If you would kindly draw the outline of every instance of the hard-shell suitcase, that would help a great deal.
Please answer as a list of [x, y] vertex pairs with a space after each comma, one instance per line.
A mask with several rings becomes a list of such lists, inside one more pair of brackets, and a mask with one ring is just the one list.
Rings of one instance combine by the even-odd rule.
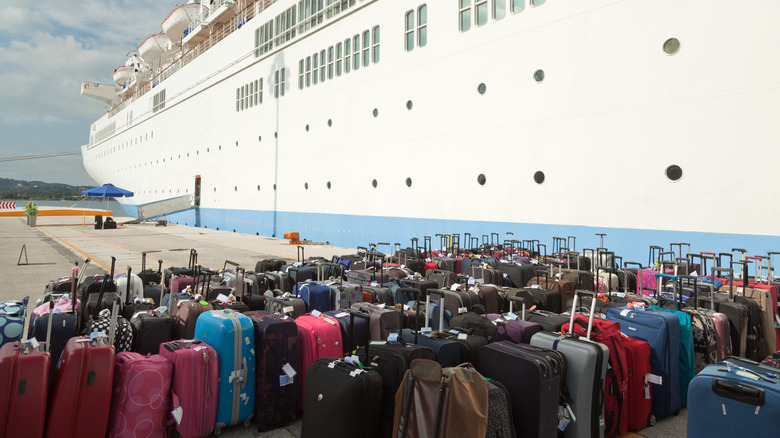
[[[564, 434], [565, 438], [594, 437], [604, 437], [605, 423], [603, 407], [604, 398], [603, 394], [608, 363], [609, 350], [602, 344], [586, 340], [590, 338], [587, 332], [584, 340], [571, 333], [567, 335], [545, 331], [534, 334], [531, 340], [531, 345], [538, 347], [559, 351], [566, 356], [566, 383], [572, 399], [572, 409], [577, 419], [567, 426]], [[579, 294], [593, 294], [588, 291], [576, 291], [572, 307], [576, 310]], [[571, 325], [574, 316], [572, 312], [569, 322]], [[591, 308], [591, 318], [594, 313]]]
[[540, 310], [545, 310], [559, 315], [563, 310], [561, 303], [560, 292], [556, 290], [543, 288], [538, 284], [531, 284], [527, 287], [523, 289], [527, 291], [533, 296], [535, 306]]
[[518, 345], [508, 341], [499, 341], [486, 346], [479, 351], [480, 365], [477, 369], [484, 377], [500, 382], [507, 390], [510, 396], [515, 429], [520, 437], [557, 437], [559, 420], [558, 416], [559, 395], [565, 387], [566, 357], [559, 352], [535, 347], [525, 344]]
[[303, 371], [300, 367], [300, 356], [298, 340], [298, 327], [292, 319], [263, 311], [252, 311], [244, 313], [253, 321], [255, 332], [256, 363], [255, 420], [260, 430], [269, 430], [293, 422], [299, 410], [300, 380], [298, 376]]
[[121, 352], [116, 355], [114, 373], [113, 392], [108, 427], [109, 436], [119, 438], [166, 437], [173, 370], [172, 364], [165, 358], [157, 354], [146, 356], [132, 352]]
[[343, 357], [342, 335], [339, 322], [334, 318], [324, 314], [316, 316], [309, 313], [294, 319], [298, 329], [298, 339], [300, 350], [300, 366], [301, 372], [300, 378], [301, 400], [301, 408], [303, 409], [306, 379], [306, 371], [310, 365], [320, 358], [334, 358]]
[[563, 325], [569, 321], [569, 317], [551, 312], [542, 310], [533, 310], [526, 313], [525, 321], [533, 322], [541, 325], [544, 331], [553, 332], [560, 332]]
[[102, 335], [70, 338], [57, 365], [57, 371], [51, 391], [46, 420], [46, 437], [53, 438], [70, 437], [75, 438], [89, 437], [102, 438], [106, 436], [112, 389], [115, 350], [110, 339]]
[[[380, 413], [383, 385], [381, 375], [373, 370], [365, 369], [352, 361], [348, 362], [338, 356], [318, 359], [306, 369], [307, 386], [305, 392], [305, 407], [300, 437], [308, 438], [321, 437], [326, 430], [329, 436], [348, 438], [352, 437], [356, 438], [377, 436], [380, 430]], [[358, 312], [350, 311], [350, 317], [368, 318], [368, 315]], [[370, 351], [366, 347], [365, 355], [362, 359], [366, 364], [370, 361]]]
[[[26, 317], [27, 299], [25, 297], [24, 308], [20, 315], [24, 323], [19, 330], [23, 335], [21, 340], [4, 344], [0, 348], [0, 378], [3, 382], [0, 392], [0, 438], [10, 438], [20, 436], [39, 438], [43, 437], [49, 385], [50, 355], [46, 349], [49, 345], [48, 338], [42, 338], [48, 342], [39, 348], [36, 341], [28, 340], [26, 334], [29, 321]], [[49, 301], [50, 309], [49, 322], [54, 303]]]
[[175, 414], [175, 429], [182, 438], [202, 438], [210, 435], [214, 429], [217, 411], [217, 394], [219, 390], [219, 364], [217, 352], [209, 345], [198, 340], [179, 340], [165, 343], [160, 345], [159, 354], [167, 359], [173, 366], [172, 398], [171, 409]]
[[[25, 321], [26, 308], [29, 306], [29, 296], [20, 301], [14, 301], [0, 302], [0, 346], [22, 340]], [[44, 307], [48, 311], [49, 306]], [[39, 307], [43, 308], [43, 305]]]
[[256, 355], [255, 350], [254, 328], [252, 322], [248, 317], [230, 310], [211, 310], [199, 316], [196, 325], [195, 338], [207, 343], [217, 351], [219, 364], [219, 382], [216, 423], [216, 429], [244, 422], [248, 423], [254, 414], [255, 406]]
[[403, 328], [402, 321], [402, 316], [400, 311], [394, 308], [385, 308], [384, 305], [377, 305], [370, 303], [356, 303], [351, 306], [350, 310], [355, 311], [362, 312], [370, 316], [369, 320], [370, 340], [375, 341], [382, 341], [386, 340], [390, 333], [397, 332]]
[[687, 436], [691, 438], [708, 438], [718, 436], [738, 436], [753, 437], [776, 433], [780, 416], [780, 374], [773, 368], [755, 368], [740, 361], [728, 359], [725, 362], [709, 365], [692, 380], [689, 390], [690, 402], [687, 409]]

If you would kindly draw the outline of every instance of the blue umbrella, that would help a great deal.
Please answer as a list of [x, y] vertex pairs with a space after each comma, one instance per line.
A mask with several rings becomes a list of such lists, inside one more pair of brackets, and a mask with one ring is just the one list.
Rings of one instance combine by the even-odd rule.
[[108, 202], [110, 198], [123, 197], [130, 197], [135, 196], [133, 192], [117, 187], [109, 183], [102, 186], [82, 191], [82, 196], [89, 197], [101, 197], [106, 198], [107, 202], [107, 212], [108, 210]]

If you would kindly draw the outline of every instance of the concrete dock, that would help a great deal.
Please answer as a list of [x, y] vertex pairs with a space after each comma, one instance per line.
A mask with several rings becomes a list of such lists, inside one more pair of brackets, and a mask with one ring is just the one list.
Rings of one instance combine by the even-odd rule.
[[[36, 227], [29, 227], [23, 217], [0, 217], [0, 300], [20, 299], [28, 294], [32, 303], [43, 294], [45, 286], [50, 280], [69, 275], [75, 260], [81, 265], [87, 257], [93, 259], [87, 270], [88, 275], [102, 274], [110, 268], [111, 256], [116, 257], [116, 273], [125, 272], [130, 265], [135, 273], [141, 270], [141, 252], [147, 252], [147, 268], [156, 268], [159, 260], [163, 260], [163, 269], [170, 266], [187, 266], [190, 248], [197, 249], [199, 264], [212, 269], [220, 269], [226, 260], [233, 261], [248, 269], [253, 269], [257, 261], [271, 257], [278, 257], [293, 261], [297, 259], [297, 247], [282, 239], [176, 225], [158, 226], [154, 223], [120, 225], [116, 230], [95, 230], [91, 223], [83, 226], [81, 217], [39, 216]], [[686, 409], [679, 415], [660, 420], [655, 426], [627, 436], [658, 437], [686, 437]], [[221, 436], [230, 437], [300, 437], [301, 419], [286, 427], [262, 433], [253, 428], [247, 429], [240, 425], [224, 429]], [[328, 245], [305, 245], [305, 256], [320, 256], [328, 258], [335, 254], [352, 254], [356, 248], [341, 248]], [[120, 223], [131, 218], [114, 218]]]

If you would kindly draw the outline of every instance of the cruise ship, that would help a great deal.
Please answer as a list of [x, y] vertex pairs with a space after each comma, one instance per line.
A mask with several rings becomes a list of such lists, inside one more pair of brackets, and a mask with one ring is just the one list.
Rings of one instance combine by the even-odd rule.
[[780, 1], [658, 0], [206, 0], [179, 5], [162, 21], [159, 32], [143, 39], [135, 54], [113, 73], [114, 85], [82, 83], [82, 94], [103, 101], [110, 109], [91, 125], [88, 144], [82, 147], [83, 162], [92, 179], [135, 191], [135, 197], [118, 199], [131, 214], [138, 205], [192, 194], [195, 208], [167, 216], [171, 222], [208, 228], [279, 237], [285, 232], [298, 232], [303, 239], [354, 247], [372, 242], [401, 242], [424, 235], [469, 233], [480, 240], [494, 232], [518, 239], [537, 239], [550, 247], [553, 237], [564, 237], [575, 250], [605, 246], [628, 259], [647, 264], [648, 246], [687, 241], [695, 251], [731, 252], [736, 246], [756, 255], [780, 249], [780, 205], [775, 177], [780, 111]]

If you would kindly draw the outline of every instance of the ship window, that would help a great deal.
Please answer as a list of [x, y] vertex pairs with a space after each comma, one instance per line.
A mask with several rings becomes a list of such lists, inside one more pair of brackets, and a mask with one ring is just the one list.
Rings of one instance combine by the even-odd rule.
[[255, 93], [254, 84], [255, 83], [251, 82], [249, 84], [249, 106], [250, 108], [254, 106], [254, 95]]
[[545, 176], [543, 172], [541, 171], [536, 171], [534, 175], [534, 180], [537, 184], [541, 184], [544, 182], [545, 178]]
[[313, 58], [313, 83], [315, 86], [318, 82], [318, 53], [315, 53], [312, 58]]
[[331, 189], [331, 183], [329, 180], [326, 185], [328, 189]]
[[414, 12], [415, 11], [411, 10], [406, 13], [405, 24], [406, 49], [406, 51], [412, 51], [414, 47]]
[[541, 5], [545, 3], [546, 0], [531, 0], [530, 2], [531, 6], [536, 7]]
[[664, 42], [663, 48], [664, 52], [668, 55], [674, 55], [679, 51], [680, 47], [680, 41], [676, 38], [670, 38]]
[[480, 185], [484, 185], [486, 182], [486, 178], [484, 174], [480, 174], [478, 177], [478, 182]]
[[372, 183], [373, 188], [376, 188], [378, 184], [378, 183], [376, 179], [374, 179], [373, 178]]
[[308, 88], [311, 84], [311, 58], [310, 56], [306, 58], [306, 87]]
[[260, 191], [260, 185], [257, 185], [257, 191]]
[[239, 88], [240, 92], [240, 109], [243, 110], [244, 108], [244, 87], [241, 87]]
[[378, 63], [380, 59], [380, 46], [379, 48], [380, 40], [380, 30], [379, 26], [373, 27], [373, 42], [372, 51], [373, 63]]
[[494, 20], [500, 20], [504, 18], [506, 14], [506, 5], [505, 0], [492, 0], [492, 15]]
[[478, 91], [481, 95], [485, 94], [486, 90], [486, 86], [484, 83], [480, 83], [478, 87]]
[[258, 82], [256, 79], [254, 82], [254, 104], [257, 105], [258, 105], [258, 95], [259, 93]]
[[336, 76], [341, 76], [342, 71], [343, 57], [343, 45], [340, 41], [336, 46]]
[[351, 69], [351, 40], [352, 39], [348, 38], [344, 41], [344, 46], [345, 52], [344, 57], [345, 69], [345, 73], [349, 73]]
[[421, 5], [418, 9], [418, 47], [424, 47], [427, 43], [427, 5]]
[[375, 118], [378, 117], [378, 110], [379, 109], [375, 108], [373, 110], [373, 115]]
[[327, 123], [330, 128], [332, 125], [332, 119], [328, 119], [328, 122]]
[[674, 164], [667, 167], [665, 171], [666, 175], [668, 179], [674, 182], [680, 180], [683, 174], [682, 170], [679, 165]]
[[308, 190], [308, 183], [307, 181], [304, 185], [305, 190]]
[[334, 48], [335, 47], [331, 46], [328, 49], [328, 79], [333, 79], [334, 67]]
[[370, 38], [370, 34], [368, 30], [367, 30], [363, 32], [363, 67], [367, 67], [369, 64], [370, 59], [369, 56]]
[[459, 14], [460, 22], [459, 24], [461, 33], [470, 30], [471, 20], [471, 0], [460, 0], [459, 10]]
[[487, 0], [475, 0], [475, 22], [476, 26], [482, 26], [486, 24], [488, 16], [488, 7]]
[[525, 0], [511, 0], [511, 12], [514, 14], [521, 12], [524, 10]]
[[406, 177], [406, 183], [407, 187], [411, 187], [412, 185], [412, 179], [408, 177], [407, 179]]
[[244, 106], [246, 108], [244, 109], [249, 108], [249, 88], [248, 84], [246, 85], [244, 85], [245, 94], [244, 99]]
[[545, 75], [543, 70], [539, 69], [540, 70], [536, 70], [533, 75], [534, 80], [539, 83], [543, 81]]
[[354, 47], [353, 64], [354, 70], [358, 70], [360, 66], [360, 36], [358, 35], [354, 35], [353, 39]]
[[327, 51], [323, 50], [320, 53], [320, 82], [325, 82], [326, 78], [326, 52]]
[[413, 102], [410, 100], [408, 100], [406, 104], [407, 109], [410, 110], [411, 110], [413, 106]]
[[302, 58], [299, 62], [299, 89], [303, 89], [304, 85], [304, 69], [303, 65], [304, 61]]

